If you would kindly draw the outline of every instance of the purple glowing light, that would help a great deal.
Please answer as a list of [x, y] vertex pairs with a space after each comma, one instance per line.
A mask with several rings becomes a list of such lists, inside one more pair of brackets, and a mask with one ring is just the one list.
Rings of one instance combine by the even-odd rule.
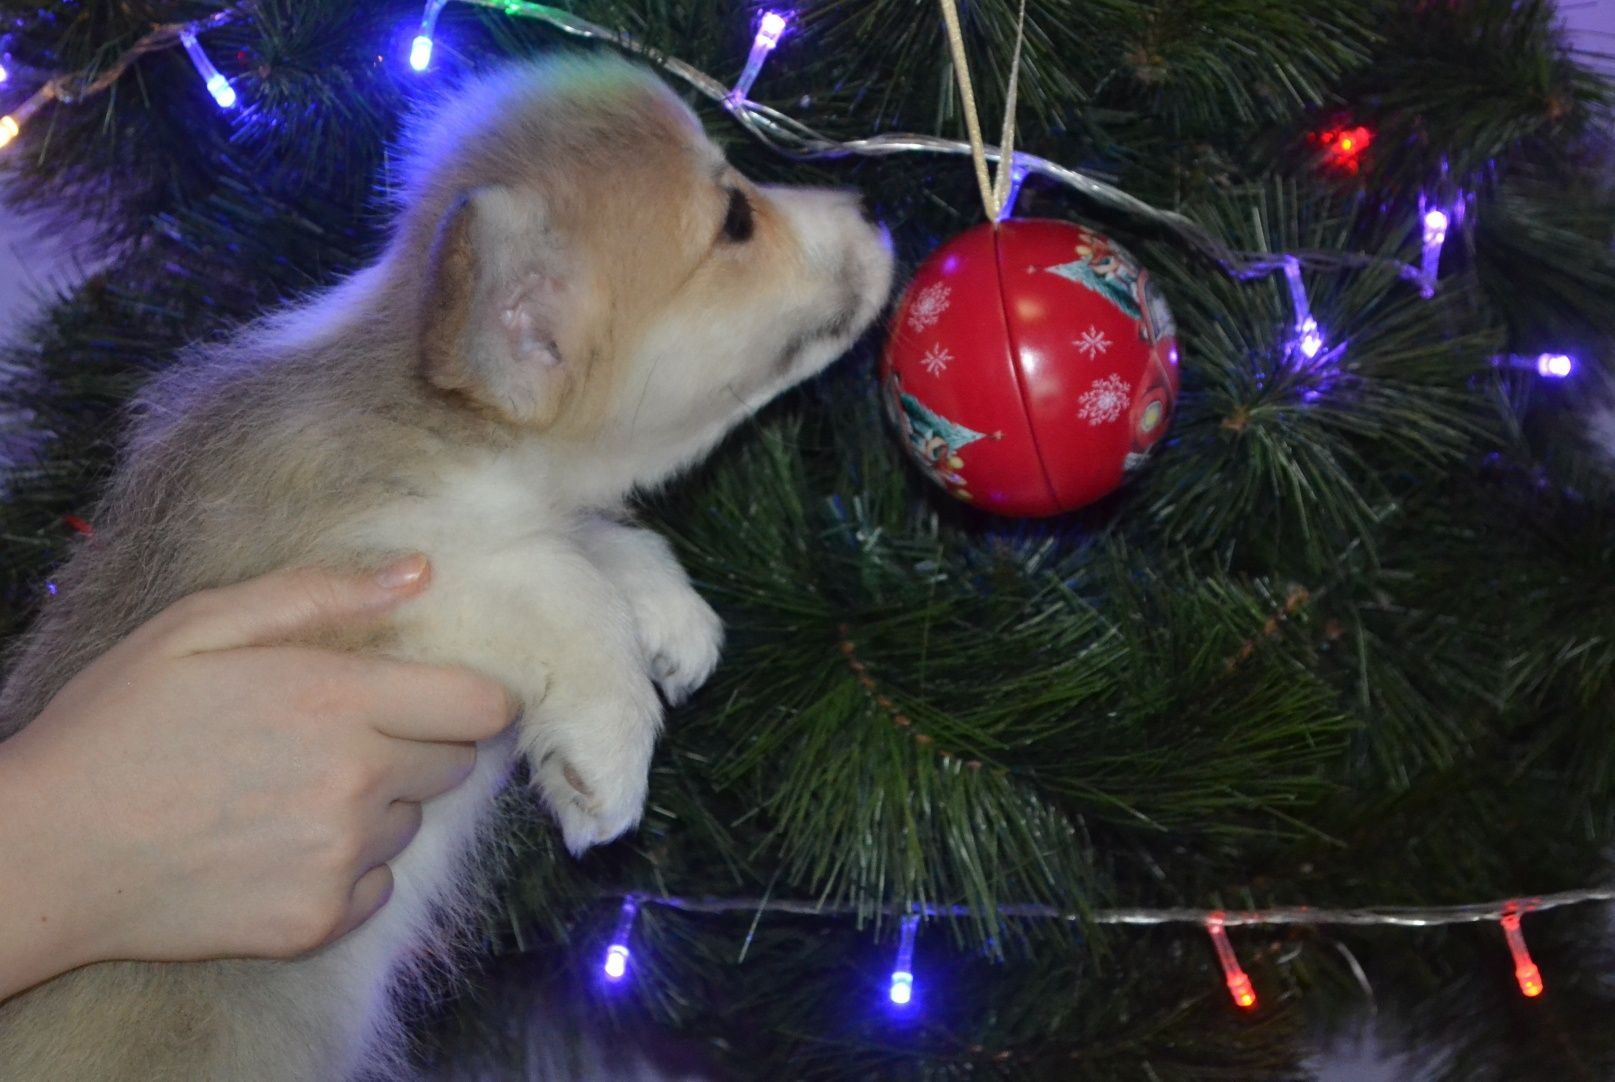
[[637, 900], [631, 896], [624, 899], [618, 922], [604, 959], [602, 968], [606, 981], [619, 982], [627, 973], [630, 951], [628, 946], [638, 907]]
[[1010, 172], [1010, 179], [1004, 203], [1000, 210], [998, 217], [999, 221], [1007, 220], [1013, 213], [1014, 207], [1023, 183], [1030, 172], [1030, 166], [1023, 164], [1018, 153], [1012, 160]]
[[433, 41], [431, 37], [421, 33], [413, 39], [409, 56], [409, 63], [412, 69], [417, 72], [423, 72], [429, 66], [433, 50]]
[[767, 50], [771, 50], [777, 46], [778, 42], [786, 27], [788, 20], [786, 15], [772, 11], [767, 11], [762, 16], [754, 40], [754, 47], [759, 46]]
[[1504, 354], [1491, 357], [1492, 364], [1497, 367], [1533, 373], [1540, 377], [1550, 379], [1565, 379], [1574, 375], [1579, 365], [1572, 355], [1556, 352], [1537, 354]]
[[769, 54], [778, 44], [787, 26], [789, 16], [775, 11], [766, 11], [760, 19], [749, 54], [741, 75], [726, 99], [728, 105], [733, 108], [746, 101], [756, 81]]
[[194, 67], [203, 80], [206, 88], [220, 108], [231, 109], [238, 103], [237, 94], [226, 78], [218, 71], [201, 47], [193, 30], [186, 29], [180, 32], [180, 41]]
[[427, 0], [422, 15], [417, 35], [413, 39], [409, 55], [409, 65], [417, 73], [426, 71], [430, 64], [434, 48], [435, 27], [439, 17], [448, 0]]
[[222, 74], [215, 73], [207, 79], [206, 86], [210, 93], [221, 108], [228, 109], [232, 108], [237, 104], [238, 98], [236, 93]]
[[1307, 316], [1301, 323], [1298, 328], [1297, 344], [1303, 356], [1310, 360], [1316, 358], [1323, 348], [1324, 340], [1316, 322], [1311, 316]]
[[1298, 259], [1293, 256], [1285, 256], [1283, 266], [1295, 316], [1293, 347], [1298, 348], [1307, 360], [1313, 360], [1322, 350], [1325, 343], [1319, 327], [1312, 314], [1302, 278]]
[[[1421, 292], [1427, 298], [1434, 295], [1436, 280], [1439, 274], [1441, 253], [1452, 219], [1446, 211], [1433, 206], [1422, 214], [1423, 231], [1422, 235], [1421, 282]], [[1425, 205], [1425, 198], [1421, 195], [1421, 206]]]
[[1567, 378], [1573, 373], [1575, 366], [1573, 358], [1568, 355], [1560, 353], [1543, 353], [1536, 360], [1536, 368], [1539, 375], [1546, 378]]
[[892, 1004], [899, 1007], [906, 1007], [913, 1000], [914, 980], [912, 960], [919, 921], [919, 915], [908, 915], [901, 919], [899, 947], [889, 987], [889, 998]]
[[0, 65], [0, 84], [3, 84], [8, 81], [9, 77], [8, 71], [2, 62]]
[[[1437, 288], [1443, 247], [1452, 229], [1464, 221], [1468, 196], [1461, 190], [1455, 191], [1448, 189], [1447, 201], [1444, 205], [1438, 195], [1426, 192], [1420, 192], [1418, 205], [1422, 230], [1422, 256], [1418, 284], [1421, 294], [1427, 299], [1434, 296]], [[1446, 176], [1447, 164], [1442, 160], [1442, 176]]]

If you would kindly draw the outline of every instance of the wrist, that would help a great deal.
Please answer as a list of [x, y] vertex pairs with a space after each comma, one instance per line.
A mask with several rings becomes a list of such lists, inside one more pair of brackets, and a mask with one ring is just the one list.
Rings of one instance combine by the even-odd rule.
[[70, 801], [51, 799], [65, 791], [49, 773], [34, 743], [19, 736], [0, 742], [0, 1000], [68, 970], [107, 957], [99, 941], [109, 928], [94, 912], [91, 877], [74, 871], [86, 839], [74, 836], [68, 817]]

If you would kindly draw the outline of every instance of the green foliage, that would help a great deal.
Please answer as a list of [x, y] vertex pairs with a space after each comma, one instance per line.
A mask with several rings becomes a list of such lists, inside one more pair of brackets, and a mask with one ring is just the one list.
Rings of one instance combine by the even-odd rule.
[[[1203, 933], [1092, 924], [1106, 905], [1436, 904], [1582, 885], [1605, 874], [1615, 776], [1612, 481], [1581, 420], [1615, 338], [1615, 204], [1601, 135], [1611, 90], [1562, 45], [1550, 5], [1499, 0], [1033, 0], [1028, 6], [1020, 106], [1022, 145], [1191, 216], [1233, 247], [1298, 252], [1328, 349], [1312, 363], [1288, 348], [1293, 313], [1281, 278], [1236, 282], [1136, 221], [1092, 218], [1139, 253], [1170, 299], [1185, 345], [1184, 391], [1170, 440], [1116, 498], [1046, 524], [998, 521], [947, 501], [907, 468], [874, 402], [874, 344], [733, 439], [705, 470], [649, 507], [731, 629], [724, 667], [696, 701], [670, 718], [640, 834], [578, 863], [558, 854], [547, 823], [530, 816], [506, 849], [482, 937], [493, 959], [472, 990], [427, 1013], [437, 1046], [507, 1077], [531, 1062], [527, 1020], [561, 997], [599, 1025], [662, 1022], [704, 1042], [741, 1077], [1239, 1080], [1304, 1078], [1309, 1032], [1363, 1004], [1355, 963], [1416, 1040], [1454, 1047], [1439, 1071], [1454, 1079], [1606, 1076], [1615, 1058], [1587, 917], [1556, 913], [1529, 924], [1550, 991], [1541, 1003], [1518, 1000], [1496, 931], [1249, 930], [1234, 935], [1263, 999], [1255, 1018], [1234, 1018]], [[261, 0], [205, 41], [244, 101], [239, 118], [220, 116], [177, 50], [142, 57], [106, 95], [43, 111], [0, 161], [9, 194], [66, 222], [92, 215], [110, 265], [57, 302], [0, 364], [6, 461], [0, 517], [5, 633], [21, 627], [112, 454], [121, 403], [178, 348], [363, 264], [379, 240], [391, 142], [406, 111], [466, 70], [565, 43], [552, 29], [456, 3], [440, 23], [437, 72], [423, 80], [400, 66], [419, 3]], [[960, 106], [931, 0], [832, 0], [806, 5], [755, 89], [757, 98], [841, 137], [895, 129], [961, 135]], [[740, 166], [762, 179], [864, 186], [910, 261], [977, 218], [973, 178], [958, 159], [793, 163], [759, 148], [709, 103], [699, 107]], [[206, 15], [220, 3], [49, 0], [0, 6], [16, 84], [62, 68], [101, 70], [153, 23]], [[738, 70], [749, 44], [751, 5], [703, 0], [599, 0], [570, 7], [717, 75]], [[594, 995], [588, 978], [625, 892], [819, 899], [851, 910], [841, 919], [645, 911], [637, 928], [632, 999]], [[1471, 192], [1433, 299], [1377, 269], [1327, 269], [1307, 256], [1418, 257], [1417, 197]], [[904, 1026], [878, 1011], [894, 933], [892, 909], [969, 906], [927, 925], [919, 951], [922, 1009]], [[988, 0], [960, 5], [990, 127], [1000, 112], [1018, 5]], [[1345, 116], [1377, 132], [1358, 175], [1320, 169], [1306, 135]], [[1566, 388], [1491, 367], [1497, 352], [1575, 351], [1591, 371]], [[1032, 181], [1020, 212], [1078, 218], [1094, 209]], [[1012, 901], [1068, 908], [1071, 923], [1004, 918], [995, 909]]]

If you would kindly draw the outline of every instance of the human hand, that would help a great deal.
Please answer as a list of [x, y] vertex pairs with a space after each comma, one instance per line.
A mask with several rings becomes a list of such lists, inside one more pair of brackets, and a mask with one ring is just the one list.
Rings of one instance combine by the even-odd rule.
[[0, 998], [77, 965], [108, 959], [187, 960], [231, 956], [290, 957], [318, 948], [359, 926], [386, 902], [393, 883], [386, 862], [403, 850], [420, 824], [420, 803], [464, 781], [475, 761], [474, 743], [505, 729], [516, 709], [502, 686], [469, 672], [280, 644], [318, 629], [372, 624], [427, 585], [427, 562], [419, 556], [397, 561], [372, 577], [313, 570], [278, 572], [236, 586], [200, 592], [169, 607], [71, 679], [33, 723], [0, 748]]

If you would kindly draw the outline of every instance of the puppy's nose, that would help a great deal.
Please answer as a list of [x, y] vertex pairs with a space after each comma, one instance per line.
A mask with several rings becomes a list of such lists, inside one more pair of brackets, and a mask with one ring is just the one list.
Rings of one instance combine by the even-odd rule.
[[867, 194], [860, 192], [857, 197], [856, 204], [860, 216], [867, 224], [879, 224], [874, 207]]

